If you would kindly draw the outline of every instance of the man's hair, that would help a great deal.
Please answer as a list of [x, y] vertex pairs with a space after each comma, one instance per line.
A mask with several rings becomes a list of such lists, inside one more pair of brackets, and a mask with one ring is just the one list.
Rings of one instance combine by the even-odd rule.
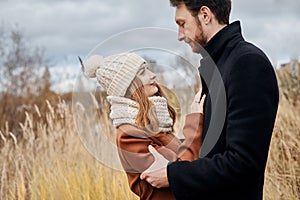
[[194, 17], [196, 17], [199, 11], [202, 6], [207, 6], [213, 13], [220, 24], [229, 24], [229, 18], [231, 10], [231, 0], [170, 0], [170, 2], [171, 6], [176, 7], [181, 4], [185, 4], [188, 9]]

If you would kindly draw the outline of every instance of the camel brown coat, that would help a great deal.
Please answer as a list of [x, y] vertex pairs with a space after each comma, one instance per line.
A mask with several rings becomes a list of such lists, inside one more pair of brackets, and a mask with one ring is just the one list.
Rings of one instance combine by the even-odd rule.
[[199, 113], [191, 113], [186, 116], [185, 125], [183, 129], [183, 135], [186, 137], [183, 143], [172, 133], [161, 133], [155, 134], [151, 133], [145, 129], [142, 129], [131, 124], [123, 124], [117, 128], [117, 137], [116, 141], [117, 143], [119, 156], [123, 167], [127, 174], [130, 189], [143, 200], [154, 200], [158, 199], [167, 200], [175, 199], [175, 197], [169, 188], [155, 188], [145, 181], [140, 179], [140, 174], [150, 166], [153, 162], [154, 158], [148, 150], [148, 145], [152, 145], [155, 149], [167, 159], [172, 162], [178, 160], [192, 161], [198, 159], [200, 149], [202, 142], [203, 115]]

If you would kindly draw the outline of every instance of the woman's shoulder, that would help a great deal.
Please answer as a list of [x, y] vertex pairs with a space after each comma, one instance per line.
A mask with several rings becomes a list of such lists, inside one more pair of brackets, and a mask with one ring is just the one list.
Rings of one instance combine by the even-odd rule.
[[132, 153], [148, 153], [148, 145], [152, 144], [153, 141], [152, 141], [151, 137], [147, 136], [146, 132], [142, 129], [133, 125], [129, 124], [125, 124], [120, 126], [117, 128], [117, 134], [116, 143], [119, 149], [119, 151], [122, 151], [123, 155], [125, 152]]
[[117, 136], [120, 137], [129, 137], [144, 138], [148, 138], [149, 136], [144, 129], [141, 128], [137, 126], [130, 124], [121, 124], [117, 129]]
[[180, 143], [180, 142], [173, 133], [158, 133], [154, 134], [142, 128], [135, 126], [131, 124], [123, 124], [117, 128], [117, 139], [116, 139], [119, 146], [131, 144], [133, 146], [142, 144], [147, 146], [150, 144], [154, 146], [165, 146], [170, 145], [174, 148], [171, 149], [176, 149]]

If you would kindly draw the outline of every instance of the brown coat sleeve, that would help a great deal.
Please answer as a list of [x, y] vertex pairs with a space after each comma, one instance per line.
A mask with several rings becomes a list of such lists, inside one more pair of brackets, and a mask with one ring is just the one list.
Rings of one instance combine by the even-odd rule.
[[183, 134], [185, 138], [184, 142], [181, 144], [178, 150], [178, 161], [182, 160], [191, 161], [195, 160], [199, 158], [200, 149], [202, 145], [202, 141], [203, 121], [203, 114], [199, 113], [191, 113], [186, 116], [185, 126], [184, 126], [183, 130]]
[[182, 143], [172, 134], [162, 133], [152, 136], [147, 132], [132, 125], [127, 124], [120, 126], [117, 130], [117, 138], [116, 140], [118, 148], [120, 160], [123, 167], [127, 174], [130, 189], [142, 199], [176, 199], [169, 188], [155, 188], [145, 181], [139, 178], [140, 174], [145, 170], [153, 163], [154, 159], [148, 150], [148, 145], [152, 145], [157, 151], [170, 161], [181, 160], [186, 160], [191, 161], [198, 158], [199, 153], [202, 142], [201, 140], [202, 136], [202, 126], [203, 116], [198, 113], [193, 113], [186, 116], [186, 120], [183, 132], [186, 140]]

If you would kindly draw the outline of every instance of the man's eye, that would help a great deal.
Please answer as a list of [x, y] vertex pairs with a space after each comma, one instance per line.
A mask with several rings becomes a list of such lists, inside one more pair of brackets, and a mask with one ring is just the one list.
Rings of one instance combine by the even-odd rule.
[[186, 23], [182, 22], [177, 24], [181, 27], [184, 27], [184, 24]]

